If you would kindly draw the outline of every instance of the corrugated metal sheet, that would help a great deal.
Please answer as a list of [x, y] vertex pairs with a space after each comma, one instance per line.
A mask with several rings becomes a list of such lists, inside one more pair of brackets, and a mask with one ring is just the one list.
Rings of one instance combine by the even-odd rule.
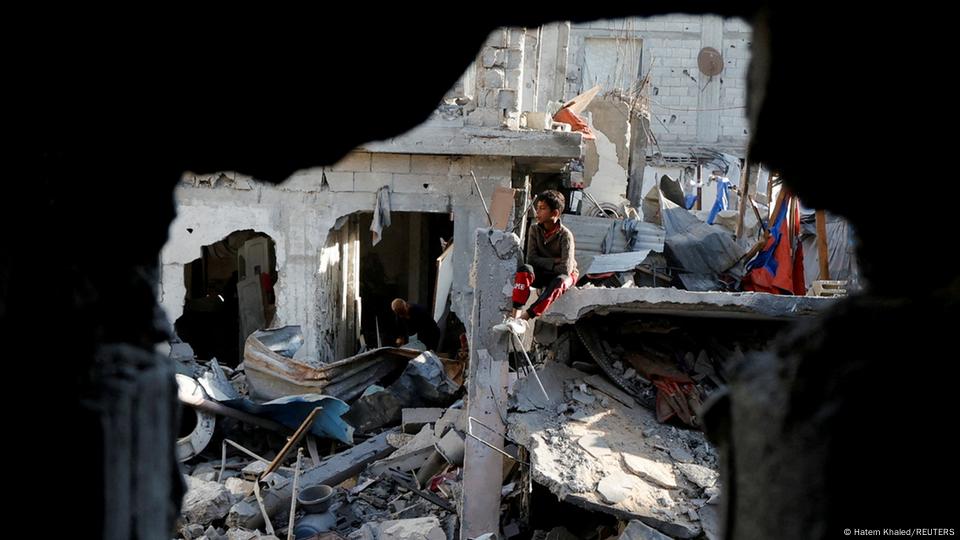
[[635, 269], [638, 266], [644, 261], [649, 254], [651, 250], [641, 250], [641, 251], [610, 254], [603, 254], [594, 256], [589, 266], [586, 270], [585, 274], [598, 274], [612, 272], [621, 272]]
[[[581, 274], [586, 272], [595, 256], [603, 254], [603, 242], [611, 227], [616, 227], [613, 236], [614, 241], [609, 253], [625, 253], [628, 239], [623, 230], [623, 218], [618, 220], [563, 214], [562, 223], [570, 229], [574, 235], [576, 248], [575, 255]], [[637, 241], [634, 247], [635, 251], [645, 251], [663, 252], [664, 231], [660, 226], [649, 223], [638, 223]]]

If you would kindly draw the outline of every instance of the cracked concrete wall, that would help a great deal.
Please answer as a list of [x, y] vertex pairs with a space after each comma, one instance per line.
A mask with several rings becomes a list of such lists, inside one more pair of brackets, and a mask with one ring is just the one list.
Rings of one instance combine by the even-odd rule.
[[244, 179], [231, 184], [181, 183], [176, 190], [177, 216], [171, 225], [169, 239], [161, 253], [160, 303], [172, 324], [182, 313], [185, 293], [183, 266], [201, 256], [201, 247], [218, 241], [237, 230], [252, 229], [269, 235], [275, 242], [279, 279], [276, 287], [277, 311], [274, 326], [296, 324], [302, 327], [305, 339], [304, 354], [330, 361], [333, 352], [329, 342], [322, 339], [321, 327], [334, 317], [328, 307], [338, 303], [330, 296], [341, 293], [322, 286], [322, 268], [331, 265], [331, 251], [324, 252], [330, 232], [339, 217], [359, 212], [371, 212], [376, 201], [376, 190], [383, 185], [391, 186], [392, 211], [454, 213], [454, 281], [451, 293], [452, 310], [466, 322], [473, 303], [473, 294], [468, 282], [475, 241], [474, 230], [487, 226], [487, 218], [470, 176], [473, 170], [488, 202], [496, 186], [509, 187], [513, 163], [510, 157], [467, 157], [353, 152], [325, 172], [327, 181], [324, 187], [322, 168], [299, 171], [278, 187]]
[[[597, 139], [593, 141], [585, 141], [584, 176], [587, 186], [586, 191], [601, 203], [611, 203], [618, 207], [629, 201], [626, 197], [631, 140], [630, 114], [628, 105], [619, 99], [607, 96], [597, 96], [584, 111], [589, 113], [590, 122]], [[584, 204], [589, 208], [595, 206], [588, 198]]]
[[[746, 102], [747, 75], [753, 31], [749, 24], [740, 19], [706, 15], [672, 14], [652, 17], [594, 21], [574, 24], [570, 34], [566, 100], [599, 82], [605, 91], [611, 89], [611, 83], [622, 85], [631, 77], [624, 77], [624, 71], [637, 72], [636, 59], [631, 53], [636, 47], [632, 43], [641, 42], [639, 76], [650, 74], [651, 128], [665, 153], [688, 153], [691, 145], [704, 145], [744, 157], [749, 136]], [[701, 48], [710, 46], [722, 53], [723, 71], [712, 79], [699, 71], [697, 58]]]
[[468, 115], [466, 119], [467, 125], [482, 126], [505, 126], [514, 130], [519, 129], [520, 107], [523, 100], [523, 79], [526, 30], [522, 28], [500, 28], [492, 32], [478, 57], [476, 84], [477, 109]]

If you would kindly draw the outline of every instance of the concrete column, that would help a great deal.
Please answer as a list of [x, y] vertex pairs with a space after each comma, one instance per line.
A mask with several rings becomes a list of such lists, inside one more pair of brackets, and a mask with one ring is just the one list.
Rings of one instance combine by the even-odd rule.
[[[508, 334], [491, 332], [492, 325], [499, 323], [510, 306], [510, 291], [519, 251], [519, 239], [515, 234], [487, 229], [477, 229], [475, 254], [471, 277], [475, 290], [474, 301], [470, 324], [470, 357], [467, 402], [468, 416], [476, 419], [492, 429], [487, 429], [474, 422], [473, 433], [497, 448], [503, 448], [505, 428], [502, 422], [499, 408], [506, 405]], [[473, 538], [489, 532], [498, 533], [503, 459], [502, 455], [468, 436], [465, 450], [462, 510], [460, 538]]]
[[566, 78], [567, 58], [569, 44], [570, 22], [558, 22], [545, 25], [541, 28], [539, 85], [536, 103], [536, 111], [546, 111], [548, 101], [563, 101]]
[[[715, 143], [719, 141], [720, 125], [720, 93], [721, 88], [720, 79], [724, 74], [722, 73], [711, 78], [699, 73], [700, 86], [703, 90], [699, 94], [697, 120], [697, 143]], [[701, 30], [701, 47], [712, 47], [717, 50], [723, 52], [722, 44], [723, 32], [723, 20], [720, 16], [706, 15], [702, 17]]]
[[540, 76], [539, 70], [540, 55], [539, 53], [541, 28], [528, 28], [525, 33], [523, 62], [521, 111], [534, 111], [536, 110]]

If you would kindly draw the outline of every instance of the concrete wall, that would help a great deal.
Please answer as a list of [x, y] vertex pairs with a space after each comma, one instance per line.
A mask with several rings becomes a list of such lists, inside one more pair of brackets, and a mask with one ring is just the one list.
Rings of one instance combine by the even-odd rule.
[[466, 124], [476, 126], [506, 126], [512, 129], [519, 128], [520, 108], [523, 98], [523, 79], [526, 32], [524, 28], [499, 28], [492, 33], [481, 50], [476, 63], [475, 96], [478, 108], [467, 116]]
[[[688, 153], [690, 146], [706, 146], [744, 157], [749, 134], [745, 108], [746, 80], [752, 31], [748, 24], [738, 19], [724, 19], [714, 16], [669, 15], [639, 19], [603, 20], [573, 25], [571, 30], [565, 99], [569, 99], [598, 82], [608, 91], [614, 85], [622, 87], [632, 81], [631, 74], [651, 75], [650, 96], [651, 128], [664, 152]], [[701, 47], [715, 47], [723, 56], [724, 70], [711, 80], [698, 70], [697, 57]]]
[[[507, 157], [464, 157], [354, 152], [326, 171], [328, 189], [323, 186], [321, 169], [298, 172], [280, 186], [265, 185], [252, 180], [238, 180], [235, 185], [182, 183], [175, 192], [179, 212], [170, 229], [170, 239], [160, 254], [162, 267], [160, 301], [172, 322], [182, 314], [184, 298], [183, 266], [201, 255], [201, 246], [214, 243], [236, 230], [251, 229], [268, 234], [275, 241], [278, 273], [276, 325], [300, 324], [305, 331], [305, 354], [328, 361], [338, 354], [331, 345], [329, 335], [322, 337], [344, 312], [342, 287], [349, 285], [348, 275], [321, 276], [354, 255], [338, 241], [350, 234], [336, 232], [337, 242], [328, 243], [328, 236], [338, 218], [358, 212], [372, 212], [378, 187], [390, 185], [393, 211], [454, 213], [454, 235], [452, 309], [466, 322], [472, 303], [472, 292], [468, 284], [469, 267], [474, 257], [475, 229], [486, 226], [486, 216], [469, 174], [473, 169], [488, 202], [496, 186], [510, 186], [512, 159]], [[330, 286], [337, 280], [341, 287]]]

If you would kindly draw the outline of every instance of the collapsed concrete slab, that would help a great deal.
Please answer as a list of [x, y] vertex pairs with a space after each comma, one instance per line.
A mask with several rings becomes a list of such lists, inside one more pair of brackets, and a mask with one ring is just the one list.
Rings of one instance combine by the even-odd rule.
[[447, 536], [441, 527], [439, 521], [435, 516], [421, 518], [387, 521], [376, 523], [368, 523], [363, 525], [361, 529], [351, 534], [348, 538], [352, 540], [446, 540]]
[[[630, 407], [586, 384], [587, 374], [558, 363], [547, 363], [539, 376], [552, 399], [545, 399], [536, 382], [528, 378], [518, 381], [513, 399], [517, 410], [508, 416], [509, 436], [528, 447], [534, 480], [544, 485], [562, 499], [587, 509], [604, 512], [625, 520], [636, 519], [672, 537], [691, 538], [701, 533], [701, 525], [692, 517], [706, 502], [703, 484], [716, 485], [717, 457], [701, 432], [684, 430], [659, 424], [653, 412], [638, 406]], [[589, 403], [576, 400], [573, 395], [585, 389], [597, 398]], [[697, 480], [688, 480], [688, 473]]]
[[555, 325], [571, 324], [588, 314], [605, 315], [613, 313], [626, 313], [759, 320], [784, 320], [818, 315], [834, 304], [836, 300], [831, 298], [781, 295], [751, 292], [695, 292], [671, 288], [651, 287], [629, 288], [591, 288], [574, 289], [565, 292], [538, 321]]

